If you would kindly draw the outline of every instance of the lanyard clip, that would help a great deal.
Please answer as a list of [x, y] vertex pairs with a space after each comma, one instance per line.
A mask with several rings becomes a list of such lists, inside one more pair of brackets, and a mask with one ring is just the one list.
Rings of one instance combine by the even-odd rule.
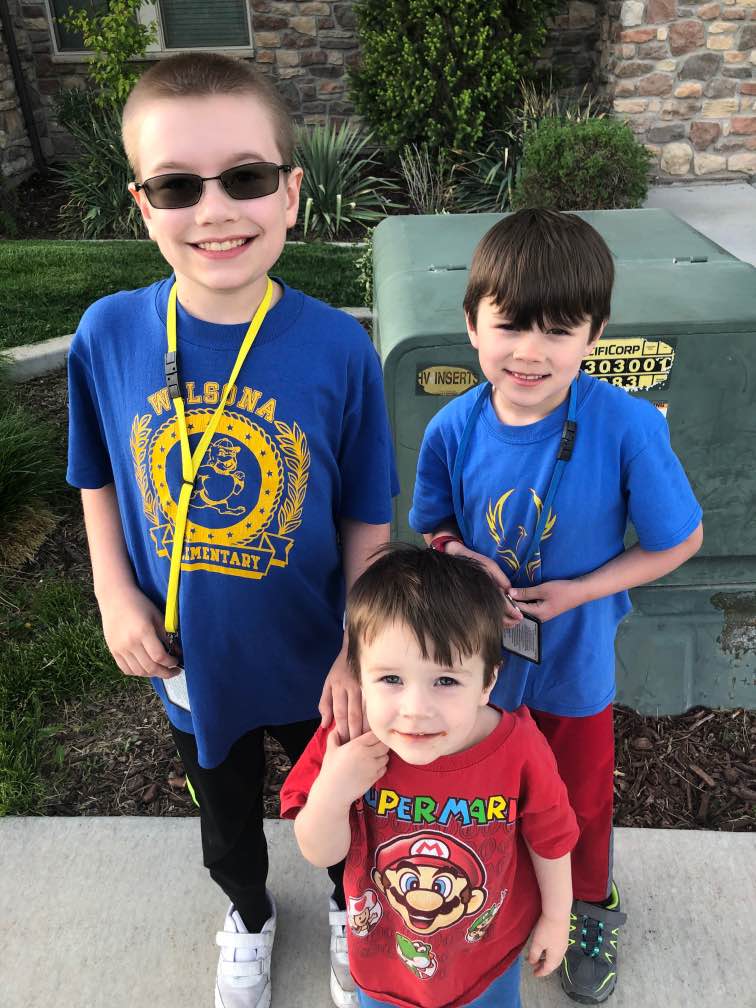
[[167, 632], [167, 649], [169, 654], [174, 657], [179, 657], [178, 646], [179, 636], [178, 632]]
[[172, 399], [181, 397], [178, 376], [177, 353], [174, 351], [168, 351], [164, 357], [164, 363], [165, 377], [169, 394]]
[[557, 461], [569, 461], [572, 455], [576, 436], [577, 424], [575, 421], [567, 420], [564, 425], [557, 454]]

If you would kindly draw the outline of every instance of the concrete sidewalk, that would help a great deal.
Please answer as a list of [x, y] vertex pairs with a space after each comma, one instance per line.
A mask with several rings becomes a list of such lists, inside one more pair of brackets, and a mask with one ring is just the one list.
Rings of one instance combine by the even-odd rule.
[[[199, 863], [199, 820], [167, 818], [0, 819], [0, 1006], [10, 1008], [211, 1008], [216, 955], [213, 939], [225, 911], [224, 899]], [[616, 869], [629, 919], [622, 936], [621, 985], [610, 1002], [614, 1008], [756, 1008], [753, 951], [756, 946], [753, 869], [756, 836], [744, 834], [619, 829], [616, 840]], [[327, 875], [310, 868], [298, 854], [289, 822], [267, 822], [271, 859], [270, 885], [278, 904], [279, 922], [274, 955], [272, 1008], [330, 1008], [328, 977]], [[555, 977], [542, 981], [524, 979], [523, 1008], [568, 1008]]]

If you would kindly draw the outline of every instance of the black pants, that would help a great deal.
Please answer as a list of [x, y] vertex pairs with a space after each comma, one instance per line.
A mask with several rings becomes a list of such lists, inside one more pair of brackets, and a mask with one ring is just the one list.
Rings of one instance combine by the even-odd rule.
[[[246, 734], [233, 745], [227, 758], [217, 767], [208, 770], [198, 765], [195, 735], [182, 732], [171, 725], [171, 730], [188, 777], [194, 790], [200, 811], [203, 861], [214, 881], [221, 887], [240, 914], [248, 931], [259, 932], [269, 916], [270, 910], [265, 891], [268, 869], [268, 853], [263, 827], [263, 793], [265, 770], [264, 735], [265, 730], [279, 742], [293, 764], [300, 756], [319, 724], [318, 720], [255, 729]], [[327, 870], [335, 886], [334, 897], [341, 910], [345, 908], [343, 889], [343, 862]]]

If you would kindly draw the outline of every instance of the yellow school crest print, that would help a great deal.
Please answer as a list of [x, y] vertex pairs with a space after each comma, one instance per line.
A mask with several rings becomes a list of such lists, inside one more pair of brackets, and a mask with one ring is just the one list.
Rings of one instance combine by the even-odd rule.
[[[277, 400], [270, 398], [264, 401], [261, 391], [244, 387], [239, 395], [232, 387], [220, 423], [198, 470], [190, 500], [181, 565], [181, 570], [203, 570], [261, 580], [275, 567], [286, 566], [296, 530], [300, 526], [309, 477], [310, 457], [306, 436], [296, 422], [289, 424], [276, 417]], [[134, 417], [129, 441], [135, 476], [154, 548], [159, 557], [170, 558], [181, 479], [181, 454], [178, 423], [166, 388], [147, 397], [152, 411]], [[195, 392], [194, 383], [186, 383], [186, 425], [193, 446], [207, 429], [222, 391], [216, 382], [206, 382], [201, 392]]]

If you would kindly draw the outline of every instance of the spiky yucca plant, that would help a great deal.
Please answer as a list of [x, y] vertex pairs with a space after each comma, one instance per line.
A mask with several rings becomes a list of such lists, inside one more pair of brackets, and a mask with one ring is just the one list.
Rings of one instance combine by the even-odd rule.
[[303, 228], [305, 235], [333, 239], [356, 226], [367, 229], [380, 221], [395, 204], [391, 202], [393, 188], [390, 183], [371, 174], [377, 165], [375, 153], [368, 149], [373, 137], [348, 124], [337, 127], [330, 125], [299, 129], [295, 159], [304, 172], [301, 195], [301, 205], [303, 209]]

